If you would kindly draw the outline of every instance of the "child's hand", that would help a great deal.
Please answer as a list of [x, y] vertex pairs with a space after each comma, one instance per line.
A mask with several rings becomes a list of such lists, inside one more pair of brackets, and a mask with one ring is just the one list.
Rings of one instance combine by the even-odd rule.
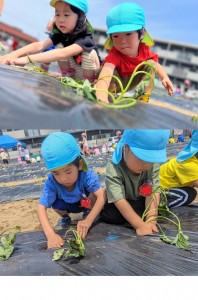
[[147, 223], [143, 222], [145, 223], [139, 228], [136, 228], [136, 234], [139, 235], [144, 235], [151, 234], [159, 232], [158, 228], [157, 228], [156, 224], [155, 224], [151, 222]]
[[48, 237], [48, 241], [47, 243], [48, 249], [51, 248], [59, 248], [63, 246], [64, 245], [64, 241], [59, 235], [54, 232], [49, 236]]
[[169, 78], [167, 77], [165, 77], [162, 81], [163, 86], [165, 87], [168, 92], [168, 95], [171, 96], [173, 95], [173, 91], [174, 91], [173, 85]]
[[7, 59], [5, 63], [5, 64], [12, 65], [25, 66], [29, 62], [27, 57], [20, 57], [22, 58]]
[[88, 221], [86, 220], [88, 219], [84, 219], [84, 220], [78, 222], [77, 227], [77, 231], [83, 240], [85, 238], [87, 234], [90, 227], [91, 227], [91, 223]]

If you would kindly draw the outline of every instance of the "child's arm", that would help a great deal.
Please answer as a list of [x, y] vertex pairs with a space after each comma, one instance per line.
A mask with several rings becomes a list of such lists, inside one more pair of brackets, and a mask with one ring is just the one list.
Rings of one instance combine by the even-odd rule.
[[122, 215], [131, 225], [135, 230], [137, 235], [145, 235], [154, 233], [158, 232], [158, 230], [155, 224], [151, 223], [145, 223], [138, 215], [133, 209], [126, 199], [122, 199], [115, 202], [114, 203], [115, 205]]
[[40, 204], [38, 204], [38, 208], [37, 211], [40, 222], [47, 239], [47, 242], [48, 248], [62, 247], [64, 245], [64, 241], [63, 240], [59, 235], [55, 233], [49, 222], [49, 221], [46, 210], [48, 209], [44, 206]]
[[[109, 89], [110, 83], [112, 79], [112, 77], [107, 77], [103, 79], [100, 79], [101, 78], [108, 75], [112, 76], [114, 72], [115, 68], [115, 66], [111, 63], [105, 63], [104, 66], [103, 66], [99, 76], [99, 81], [96, 84], [96, 88], [98, 89], [102, 89], [106, 91], [110, 90]], [[96, 91], [96, 95], [97, 99], [98, 99], [104, 102], [108, 103], [108, 94], [105, 92], [100, 91]]]
[[198, 188], [198, 180], [196, 180], [192, 182], [192, 184], [193, 186]]
[[173, 85], [168, 76], [166, 72], [162, 66], [158, 63], [156, 63], [156, 72], [158, 76], [162, 82], [163, 86], [165, 87], [168, 92], [168, 95], [173, 95], [173, 91], [174, 91]]
[[21, 48], [3, 56], [0, 56], [0, 63], [7, 64], [9, 64], [10, 61], [28, 54], [28, 55], [30, 54], [37, 53], [47, 48], [52, 45], [52, 42], [50, 38], [48, 38], [44, 40], [39, 42], [35, 42], [25, 46]]
[[[150, 210], [151, 212], [146, 215], [146, 220], [150, 221], [149, 220], [149, 218], [154, 217], [156, 217], [158, 216], [158, 210], [153, 210], [159, 207], [158, 206], [160, 201], [160, 193], [156, 193], [154, 196], [154, 198], [149, 208], [149, 212]], [[151, 200], [152, 196], [153, 195], [146, 197], [145, 204], [145, 208], [146, 208]], [[157, 217], [156, 219], [156, 220], [152, 219], [151, 221], [154, 223], [156, 223], [157, 219]], [[153, 211], [151, 211], [152, 209]]]
[[94, 194], [96, 198], [96, 201], [93, 207], [87, 217], [83, 220], [78, 222], [77, 226], [77, 230], [80, 236], [84, 239], [86, 236], [90, 227], [97, 216], [101, 211], [106, 201], [103, 188], [100, 188], [99, 190], [92, 194]]
[[[41, 63], [43, 62], [48, 63], [50, 62], [62, 60], [62, 59], [76, 55], [82, 52], [83, 51], [82, 47], [76, 44], [74, 44], [72, 45], [61, 49], [57, 49], [49, 51], [42, 53], [31, 55], [29, 55], [30, 60], [34, 62]], [[12, 64], [23, 66], [27, 64], [29, 61], [28, 57], [26, 56], [23, 57], [15, 59], [12, 60], [11, 63]]]

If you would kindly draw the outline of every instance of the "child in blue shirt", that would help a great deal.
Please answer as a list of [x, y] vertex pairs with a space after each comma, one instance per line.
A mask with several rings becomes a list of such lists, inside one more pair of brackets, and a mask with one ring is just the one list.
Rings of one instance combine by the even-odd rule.
[[[83, 220], [78, 222], [77, 226], [77, 230], [80, 236], [84, 239], [87, 234], [90, 227], [97, 216], [100, 212], [104, 205], [104, 198], [103, 189], [100, 185], [97, 174], [93, 171], [87, 168], [86, 162], [83, 156], [81, 155], [79, 147], [75, 139], [71, 134], [62, 132], [56, 132], [49, 135], [42, 144], [41, 153], [47, 168], [51, 172], [46, 180], [38, 207], [38, 215], [43, 229], [48, 241], [48, 248], [59, 247], [63, 246], [64, 242], [62, 238], [57, 234], [54, 231], [49, 222], [47, 215], [47, 208], [53, 208], [62, 218], [58, 225], [65, 226], [70, 224], [71, 220], [68, 213], [76, 213], [83, 212]], [[82, 198], [86, 198], [89, 194], [89, 200], [92, 199], [95, 203], [91, 210], [82, 206]]]

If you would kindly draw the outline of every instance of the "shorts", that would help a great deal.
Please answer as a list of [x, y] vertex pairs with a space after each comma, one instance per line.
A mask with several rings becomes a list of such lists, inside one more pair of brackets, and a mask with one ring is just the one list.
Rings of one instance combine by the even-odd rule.
[[7, 159], [3, 159], [3, 164], [9, 164], [9, 161]]
[[23, 162], [24, 161], [25, 163], [25, 157], [21, 157], [21, 161]]
[[80, 201], [79, 201], [75, 203], [67, 203], [63, 200], [62, 199], [58, 199], [52, 204], [52, 208], [55, 209], [63, 211], [66, 211], [68, 213], [77, 213], [84, 212], [86, 209], [85, 208], [80, 206]]

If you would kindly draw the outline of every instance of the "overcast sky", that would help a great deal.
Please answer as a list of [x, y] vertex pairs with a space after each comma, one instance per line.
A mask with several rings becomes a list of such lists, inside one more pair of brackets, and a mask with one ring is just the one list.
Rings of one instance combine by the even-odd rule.
[[[168, 40], [187, 43], [189, 44], [198, 45], [197, 15], [198, 7], [198, 0], [137, 0], [134, 2], [144, 7], [146, 18], [146, 27], [152, 37], [155, 38]], [[5, 3], [2, 15], [0, 21], [19, 28], [23, 31], [39, 39], [43, 39], [47, 37], [45, 33], [45, 28], [48, 21], [53, 17], [54, 9], [49, 4], [50, 0], [5, 0]], [[89, 0], [89, 10], [88, 17], [93, 27], [106, 29], [106, 15], [111, 8], [123, 2], [120, 0]]]

